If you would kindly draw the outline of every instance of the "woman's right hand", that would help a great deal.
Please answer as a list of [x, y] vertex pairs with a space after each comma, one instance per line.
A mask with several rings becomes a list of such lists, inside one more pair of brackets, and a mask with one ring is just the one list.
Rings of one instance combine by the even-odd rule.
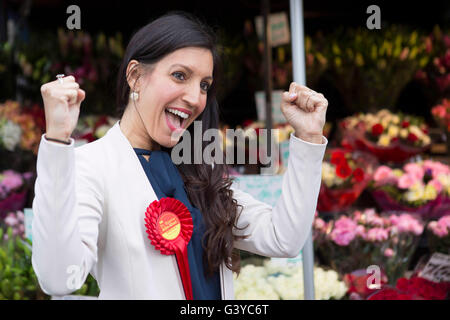
[[73, 76], [68, 76], [63, 78], [63, 84], [58, 80], [46, 83], [41, 86], [41, 93], [43, 100], [45, 113], [46, 127], [46, 137], [61, 140], [68, 141], [77, 124], [80, 111], [81, 102], [85, 99], [85, 94], [84, 90], [80, 89], [78, 84]]

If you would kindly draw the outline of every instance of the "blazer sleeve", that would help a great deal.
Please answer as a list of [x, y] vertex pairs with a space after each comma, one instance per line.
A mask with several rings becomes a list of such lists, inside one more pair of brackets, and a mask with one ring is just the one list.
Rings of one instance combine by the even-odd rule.
[[32, 265], [42, 289], [48, 295], [66, 295], [79, 289], [85, 281], [93, 266], [97, 261], [97, 242], [99, 226], [102, 217], [103, 199], [102, 187], [98, 181], [98, 174], [85, 152], [76, 152], [74, 145], [74, 139], [71, 138], [71, 145], [64, 145], [46, 140], [43, 134], [40, 144], [36, 163], [37, 175], [35, 186], [35, 196], [32, 203], [33, 211], [32, 234]]
[[290, 138], [288, 167], [283, 177], [281, 195], [274, 207], [257, 200], [247, 193], [243, 191], [233, 187], [234, 197], [242, 207], [234, 231], [234, 235], [250, 235], [245, 239], [236, 240], [234, 244], [236, 248], [264, 256], [277, 257], [294, 257], [299, 254], [310, 232], [316, 209], [321, 182], [322, 163], [328, 140], [323, 136], [323, 144], [309, 143], [298, 138], [291, 134]]

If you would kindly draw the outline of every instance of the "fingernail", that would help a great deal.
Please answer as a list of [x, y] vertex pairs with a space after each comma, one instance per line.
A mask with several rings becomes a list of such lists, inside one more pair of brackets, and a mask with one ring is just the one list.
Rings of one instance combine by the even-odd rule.
[[291, 98], [291, 99], [297, 96], [297, 94], [295, 93], [291, 93], [290, 95], [289, 93], [289, 98]]

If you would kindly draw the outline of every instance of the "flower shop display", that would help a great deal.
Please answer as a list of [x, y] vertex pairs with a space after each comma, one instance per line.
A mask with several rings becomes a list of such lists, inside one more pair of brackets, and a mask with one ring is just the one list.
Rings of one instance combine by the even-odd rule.
[[420, 277], [405, 278], [401, 278], [397, 280], [395, 287], [390, 286], [386, 286], [369, 296], [367, 300], [444, 300], [450, 298], [450, 283], [436, 283]]
[[368, 185], [373, 197], [381, 208], [386, 211], [404, 211], [419, 214], [425, 219], [434, 218], [438, 218], [450, 212], [450, 167], [443, 163], [431, 160], [419, 160], [421, 161], [411, 162], [406, 164], [400, 169], [393, 169], [384, 165], [377, 168], [374, 175], [374, 180]]
[[407, 271], [412, 256], [415, 251], [424, 228], [423, 222], [419, 217], [406, 213], [397, 215], [382, 213], [378, 214], [374, 209], [356, 210], [346, 215], [341, 215], [326, 222], [316, 215], [313, 225], [313, 236], [315, 252], [321, 265], [330, 266], [335, 270], [344, 275], [360, 269], [365, 269], [372, 265], [377, 265], [387, 277], [387, 281], [392, 284]]
[[[290, 300], [295, 299], [300, 300], [304, 299], [303, 271], [301, 266], [289, 265], [280, 265], [269, 260], [264, 260], [263, 265], [259, 266], [248, 264], [242, 267], [239, 276], [234, 275], [235, 300]], [[326, 270], [315, 265], [314, 270], [315, 298], [317, 300], [342, 299], [347, 292], [347, 288], [344, 282], [340, 280], [337, 272], [333, 270]]]
[[375, 113], [369, 113], [365, 114], [361, 113], [346, 118], [339, 124], [342, 131], [342, 145], [355, 150], [360, 150], [370, 152], [382, 162], [403, 162], [411, 157], [424, 152], [431, 146], [431, 139], [428, 133], [428, 127], [422, 118], [401, 113], [393, 113], [386, 109], [382, 109]]
[[25, 204], [27, 194], [31, 187], [34, 176], [33, 172], [19, 173], [12, 170], [6, 170], [0, 173], [0, 222], [2, 221], [7, 213], [11, 211], [22, 210]]
[[391, 25], [375, 33], [365, 27], [355, 28], [339, 28], [334, 32], [325, 37], [320, 49], [328, 61], [329, 69], [324, 73], [337, 88], [341, 95], [347, 108], [353, 111], [372, 112], [384, 106], [390, 106], [395, 104], [403, 88], [412, 79], [416, 72], [426, 66], [430, 58], [430, 52], [427, 46], [426, 37], [418, 31], [395, 25]]
[[425, 39], [430, 58], [425, 67], [415, 73], [415, 78], [423, 83], [431, 94], [438, 97], [447, 96], [450, 90], [450, 30], [443, 31], [437, 24], [431, 34], [426, 37]]
[[114, 36], [106, 36], [103, 32], [93, 35], [81, 30], [74, 31], [60, 28], [52, 32], [31, 33], [26, 42], [22, 40], [17, 43], [16, 62], [18, 69], [18, 94], [23, 100], [40, 101], [40, 85], [52, 80], [56, 74], [61, 73], [68, 75], [73, 75], [86, 93], [84, 104], [89, 112], [98, 114], [103, 113], [112, 114], [111, 105], [114, 105], [114, 98], [110, 93], [113, 88], [113, 82], [124, 52], [122, 34], [117, 32]]
[[427, 224], [428, 238], [428, 243], [429, 249], [431, 253], [438, 252], [450, 255], [450, 211], [447, 215], [442, 217], [437, 220], [431, 221]]
[[322, 180], [317, 207], [318, 212], [339, 212], [348, 208], [356, 201], [371, 179], [377, 164], [376, 159], [368, 153], [357, 151], [353, 152], [340, 148], [330, 148], [326, 151], [322, 167]]

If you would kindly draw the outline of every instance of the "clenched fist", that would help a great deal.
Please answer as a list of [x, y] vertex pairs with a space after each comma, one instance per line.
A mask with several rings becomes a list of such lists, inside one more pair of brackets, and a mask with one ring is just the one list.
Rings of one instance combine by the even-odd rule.
[[77, 124], [80, 110], [80, 106], [85, 97], [85, 92], [81, 89], [73, 76], [68, 76], [63, 78], [63, 84], [58, 80], [46, 83], [41, 86], [41, 93], [43, 100], [45, 113], [46, 127], [46, 137], [51, 138], [68, 141]]
[[289, 92], [284, 92], [282, 98], [281, 109], [287, 121], [295, 130], [295, 136], [309, 142], [321, 144], [322, 143], [323, 128], [326, 121], [326, 112], [328, 105], [327, 99], [321, 94], [314, 91], [305, 86], [292, 82], [289, 89]]

